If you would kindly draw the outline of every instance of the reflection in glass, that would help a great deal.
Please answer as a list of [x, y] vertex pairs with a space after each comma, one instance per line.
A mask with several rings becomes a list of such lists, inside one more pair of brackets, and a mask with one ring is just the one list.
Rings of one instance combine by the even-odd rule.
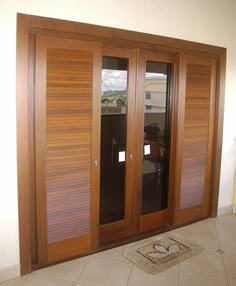
[[125, 206], [125, 167], [126, 133], [126, 120], [127, 98], [127, 93], [128, 59], [104, 56], [102, 66], [102, 85], [101, 108], [101, 154], [100, 177], [100, 224], [110, 223], [124, 218]]
[[168, 207], [168, 147], [169, 143], [168, 132], [168, 120], [169, 84], [170, 64], [147, 61], [146, 65], [145, 84], [145, 95], [144, 102], [145, 106], [144, 113], [144, 141], [142, 183], [142, 194], [141, 215], [146, 214], [162, 210]]

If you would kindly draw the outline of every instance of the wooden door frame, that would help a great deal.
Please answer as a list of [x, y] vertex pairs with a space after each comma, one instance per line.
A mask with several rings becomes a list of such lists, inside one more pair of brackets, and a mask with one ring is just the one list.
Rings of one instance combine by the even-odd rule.
[[[30, 120], [32, 119], [32, 87], [29, 80], [30, 64], [30, 43], [35, 34], [40, 34], [75, 39], [79, 39], [100, 42], [122, 47], [136, 48], [169, 53], [209, 54], [217, 56], [217, 76], [216, 99], [216, 111], [215, 118], [214, 135], [211, 190], [210, 209], [209, 216], [214, 217], [217, 215], [221, 161], [223, 125], [225, 85], [226, 63], [226, 49], [219, 47], [166, 37], [112, 28], [42, 17], [22, 14], [17, 14], [17, 33], [16, 76], [17, 80], [16, 87], [17, 115], [17, 162], [18, 184], [19, 227], [21, 275], [32, 272], [31, 257], [31, 246], [32, 242], [31, 219], [32, 200], [31, 196], [33, 185], [32, 181], [30, 177], [34, 162], [32, 155], [32, 125]], [[176, 154], [176, 162], [181, 154]]]
[[[174, 188], [174, 179], [175, 165], [173, 162], [175, 158], [175, 146], [176, 136], [174, 124], [176, 120], [177, 111], [176, 105], [178, 97], [176, 84], [177, 74], [177, 67], [178, 59], [177, 54], [169, 54], [144, 50], [140, 50], [138, 58], [138, 68], [139, 72], [137, 76], [137, 91], [136, 89], [137, 98], [135, 120], [137, 137], [142, 139], [136, 145], [136, 154], [137, 162], [135, 167], [136, 171], [136, 193], [135, 199], [137, 208], [134, 213], [133, 218], [137, 217], [138, 221], [136, 223], [137, 231], [140, 232], [148, 231], [159, 227], [163, 227], [172, 223], [173, 212], [174, 208], [173, 202]], [[145, 87], [145, 79], [144, 79], [146, 63], [148, 61], [160, 62], [170, 64], [172, 65], [170, 81], [170, 103], [168, 107], [169, 111], [169, 121], [168, 123], [170, 139], [169, 144], [168, 167], [168, 206], [166, 209], [143, 215], [141, 215], [142, 179], [143, 158], [140, 154], [143, 144], [144, 116], [144, 101], [143, 94]]]
[[[136, 49], [132, 49], [110, 46], [104, 45], [102, 51], [102, 56], [117, 57], [128, 59], [128, 83], [127, 106], [126, 127], [126, 165], [125, 170], [126, 176], [125, 183], [124, 218], [120, 220], [100, 225], [99, 228], [100, 245], [103, 245], [112, 241], [116, 238], [116, 240], [122, 239], [129, 236], [133, 234], [131, 229], [132, 217], [132, 202], [133, 184], [134, 186], [133, 177], [133, 173], [135, 158], [134, 160], [129, 157], [131, 153], [134, 148], [134, 124], [133, 115], [135, 112], [135, 92], [136, 70]], [[127, 136], [128, 134], [132, 136]]]

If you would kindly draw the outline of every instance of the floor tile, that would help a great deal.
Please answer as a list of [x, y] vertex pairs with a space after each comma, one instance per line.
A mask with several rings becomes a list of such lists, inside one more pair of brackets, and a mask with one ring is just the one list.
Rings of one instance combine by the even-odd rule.
[[183, 227], [183, 229], [187, 229], [199, 231], [204, 232], [211, 232], [215, 233], [216, 231], [214, 221], [213, 219], [208, 219], [195, 223], [191, 224], [187, 226]]
[[205, 249], [207, 250], [211, 249], [215, 250], [219, 249], [219, 245], [216, 233], [211, 231], [207, 232], [205, 231], [201, 231], [196, 229], [192, 229], [185, 227], [186, 228], [177, 229], [172, 232], [174, 235], [182, 237], [185, 239], [197, 244], [201, 246]]
[[129, 263], [129, 262], [122, 253], [123, 249], [129, 246], [130, 245], [127, 245], [123, 246], [115, 248], [105, 251], [103, 251], [93, 255], [93, 257], [107, 259], [112, 259], [122, 261]]
[[236, 220], [236, 215], [232, 213], [228, 213], [228, 214], [221, 215], [213, 219], [216, 224], [234, 224], [235, 226]]
[[148, 274], [143, 271], [136, 266], [134, 266], [131, 273], [128, 284], [127, 286], [157, 286], [155, 285], [162, 286], [178, 286], [178, 266], [175, 266], [163, 272], [156, 274]]
[[124, 286], [126, 285], [132, 268], [132, 264], [122, 261], [100, 258], [92, 258], [87, 265], [80, 278], [77, 285], [80, 286]]
[[[161, 286], [214, 286], [236, 286], [236, 216], [231, 214], [226, 214], [214, 219], [209, 219], [180, 228], [169, 232], [143, 240], [142, 243], [146, 244], [172, 234], [196, 243], [204, 248], [203, 252], [182, 262], [178, 265], [158, 274], [148, 274], [134, 265], [125, 258], [122, 253], [123, 249], [130, 245], [126, 245], [85, 257], [36, 271], [34, 273], [15, 279], [0, 283], [0, 286], [73, 286], [148, 286], [156, 285]], [[222, 253], [216, 251], [220, 249]]]
[[20, 265], [15, 265], [2, 269], [0, 269], [0, 282], [6, 281], [12, 279], [13, 279], [20, 276]]
[[234, 253], [226, 254], [228, 253], [226, 253], [222, 255], [222, 256], [224, 263], [227, 276], [230, 279], [235, 279], [236, 282], [236, 252]]
[[235, 286], [236, 284], [236, 279], [228, 279], [229, 285], [230, 286]]
[[229, 253], [229, 254], [233, 252], [236, 254], [236, 236], [232, 234], [219, 233], [217, 234], [220, 247], [223, 250], [227, 253]]
[[33, 273], [33, 274], [26, 275], [16, 279], [10, 280], [6, 282], [0, 283], [0, 286], [74, 286], [77, 284], [76, 283], [71, 281], [67, 281], [60, 279], [49, 277], [44, 277], [44, 276]]
[[235, 237], [236, 237], [236, 216], [235, 219], [235, 223], [228, 223], [222, 224], [224, 223], [217, 224], [216, 222], [215, 226], [217, 233], [222, 234], [226, 234], [231, 235]]
[[196, 272], [194, 272], [194, 268], [192, 271], [179, 271], [179, 286], [224, 286], [228, 286], [227, 278], [225, 274], [224, 273], [221, 275], [212, 275], [200, 274]]
[[36, 273], [41, 275], [53, 277], [71, 281], [73, 281], [77, 282], [82, 272], [87, 264], [91, 258], [89, 257], [90, 256], [78, 259], [63, 263], [53, 266], [42, 269], [35, 272]]
[[208, 250], [210, 251], [205, 251], [180, 263], [179, 266], [180, 271], [188, 272], [192, 272], [193, 268], [195, 273], [213, 275], [220, 275], [225, 274], [225, 271], [223, 262], [220, 254], [213, 250]]

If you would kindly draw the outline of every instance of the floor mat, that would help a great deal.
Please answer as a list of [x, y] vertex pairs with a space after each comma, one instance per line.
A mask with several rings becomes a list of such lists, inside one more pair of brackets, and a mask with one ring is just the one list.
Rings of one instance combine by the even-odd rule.
[[126, 258], [149, 274], [155, 274], [163, 271], [201, 252], [204, 249], [201, 246], [186, 240], [186, 239], [172, 235], [162, 237], [153, 239], [148, 239], [131, 245], [127, 247], [123, 250], [123, 254]]

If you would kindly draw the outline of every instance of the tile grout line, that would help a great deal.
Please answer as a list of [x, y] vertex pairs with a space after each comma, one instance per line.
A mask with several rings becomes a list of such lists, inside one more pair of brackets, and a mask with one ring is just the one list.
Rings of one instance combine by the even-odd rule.
[[178, 263], [178, 279], [177, 283], [178, 281], [177, 285], [179, 286], [180, 284], [180, 263]]
[[[225, 263], [224, 264], [223, 254], [220, 253], [221, 258], [225, 273], [227, 281], [227, 285], [229, 286], [229, 282], [228, 277], [226, 270]], [[217, 227], [216, 229], [215, 219], [213, 219], [214, 228], [216, 233], [216, 236], [220, 250], [221, 250], [221, 246], [220, 241], [218, 236]]]
[[[0, 285], [4, 286], [4, 284], [9, 282], [10, 281], [21, 279], [22, 276], [18, 276], [18, 277], [11, 278], [6, 280], [0, 281]], [[28, 273], [27, 275], [29, 275]]]
[[85, 270], [85, 269], [91, 260], [91, 257], [85, 265], [78, 278], [76, 282], [76, 285], [75, 286], [77, 285], [81, 277]]
[[128, 286], [131, 275], [131, 274], [133, 270], [134, 265], [133, 263], [129, 274], [128, 280], [127, 278], [126, 286]]
[[[67, 282], [77, 283], [76, 281], [70, 280], [64, 278], [60, 278], [55, 276], [53, 276], [49, 274], [45, 274], [30, 272], [32, 273], [26, 275], [32, 275], [30, 274], [38, 276], [39, 276], [46, 279], [53, 279], [62, 281]], [[21, 276], [19, 277], [23, 277], [25, 276]], [[76, 286], [76, 284], [74, 285]]]

